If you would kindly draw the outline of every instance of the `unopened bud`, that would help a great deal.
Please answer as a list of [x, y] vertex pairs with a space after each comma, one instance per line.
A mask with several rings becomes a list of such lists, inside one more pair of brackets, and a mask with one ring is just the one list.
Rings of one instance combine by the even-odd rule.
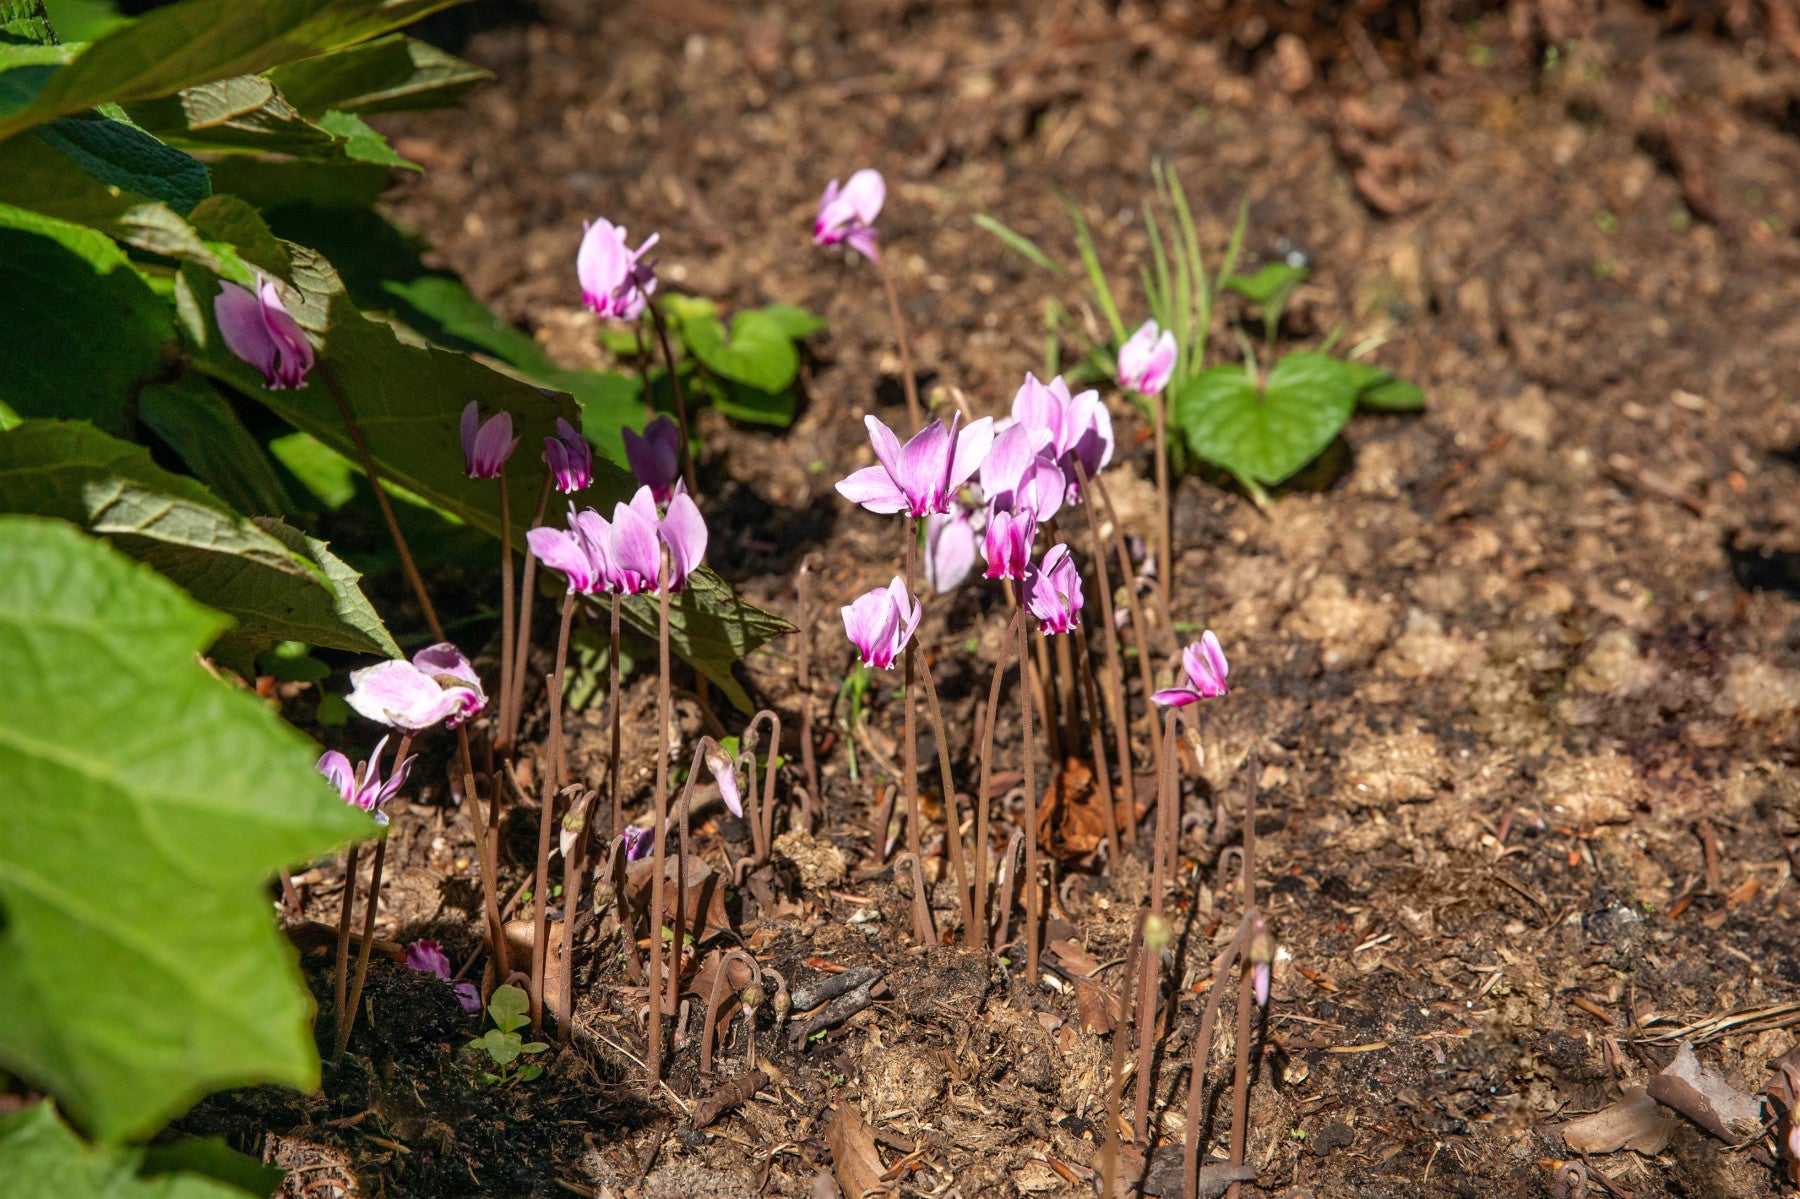
[[1144, 925], [1144, 943], [1148, 951], [1154, 954], [1160, 954], [1168, 945], [1172, 937], [1172, 930], [1168, 921], [1163, 917], [1154, 913], [1146, 917]]
[[764, 988], [755, 982], [744, 988], [740, 993], [739, 998], [746, 1007], [753, 1009], [760, 1007], [768, 997]]
[[1274, 938], [1264, 929], [1259, 929], [1251, 941], [1249, 955], [1252, 966], [1252, 985], [1254, 995], [1258, 1006], [1266, 1006], [1269, 1000], [1272, 969], [1272, 964], [1276, 957], [1277, 947]]

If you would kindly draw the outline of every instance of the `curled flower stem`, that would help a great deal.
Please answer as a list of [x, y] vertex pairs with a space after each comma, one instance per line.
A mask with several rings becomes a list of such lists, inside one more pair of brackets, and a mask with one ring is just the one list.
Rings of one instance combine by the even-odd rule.
[[[500, 625], [501, 659], [500, 670], [500, 698], [499, 709], [500, 731], [504, 736], [504, 724], [510, 713], [509, 698], [513, 673], [513, 642], [510, 634], [514, 625], [514, 580], [511, 567], [512, 557], [512, 526], [510, 516], [510, 497], [508, 480], [503, 468], [498, 476], [501, 531], [501, 570], [502, 611]], [[510, 740], [504, 748], [510, 750]], [[495, 750], [502, 750], [502, 746], [496, 745]], [[527, 552], [528, 561], [533, 557]]]
[[923, 418], [911, 356], [910, 340], [894, 282], [883, 255], [877, 253], [873, 260], [885, 291], [894, 331], [901, 370], [901, 378], [912, 429], [915, 433], [923, 427]]
[[557, 791], [569, 782], [562, 712], [563, 678], [576, 594], [570, 591], [565, 597], [562, 608], [554, 669], [547, 679], [551, 728], [549, 761], [542, 780], [537, 855], [533, 886], [534, 908], [530, 999], [534, 1027], [542, 1028], [544, 992], [548, 961], [549, 855]]
[[991, 873], [990, 806], [993, 743], [1002, 682], [1009, 656], [1017, 643], [1024, 616], [1023, 608], [1016, 608], [1003, 637], [993, 672], [981, 741], [980, 761], [981, 767], [975, 824], [974, 901], [974, 918], [966, 932], [971, 950], [979, 947], [988, 927], [988, 884]]
[[662, 963], [662, 927], [665, 910], [666, 827], [668, 818], [668, 783], [667, 740], [671, 722], [668, 565], [666, 560], [660, 571], [658, 594], [659, 624], [659, 664], [658, 719], [656, 734], [655, 827], [657, 834], [654, 846], [650, 922], [650, 943], [647, 979], [650, 1017], [647, 1069], [649, 1086], [654, 1090], [661, 1076], [663, 1028]]
[[401, 531], [360, 428], [346, 396], [326, 363], [318, 362], [318, 372], [335, 402], [346, 430], [356, 451], [360, 465], [369, 481], [401, 562], [403, 570], [435, 639], [445, 641], [445, 635], [408, 545]]
[[946, 730], [929, 661], [925, 661], [921, 672], [927, 703], [927, 714], [936, 742], [946, 826], [946, 838], [959, 900], [966, 927], [973, 927], [978, 923], [973, 909], [961, 827], [960, 803], [954, 783]]
[[[755, 805], [749, 810], [755, 863], [759, 867], [767, 861], [772, 848], [777, 775], [775, 759], [780, 750], [781, 738], [781, 722], [778, 713], [766, 708], [758, 711], [752, 718], [741, 739], [749, 759], [745, 805]], [[766, 757], [768, 767], [762, 779], [762, 795], [756, 796], [757, 777], [755, 761], [754, 732], [758, 724], [766, 722], [769, 732], [769, 748]]]
[[[916, 635], [908, 639], [904, 652], [903, 667], [903, 711], [904, 726], [902, 750], [903, 788], [908, 806], [907, 835], [909, 852], [922, 863], [922, 809], [917, 782], [916, 705], [915, 674], [918, 639]], [[917, 521], [909, 516], [905, 523], [903, 559], [903, 576], [908, 592], [912, 591], [917, 541]], [[914, 935], [921, 944], [935, 944], [936, 936], [928, 903], [921, 893], [914, 903]]]
[[[1129, 816], [1123, 831], [1126, 845], [1136, 845], [1136, 816], [1134, 774], [1129, 742], [1129, 724], [1124, 691], [1124, 672], [1120, 642], [1121, 634], [1116, 621], [1105, 542], [1102, 538], [1093, 503], [1082, 503], [1089, 527], [1105, 633], [1102, 639], [1106, 654], [1106, 697], [1115, 740], [1115, 752], [1119, 764], [1121, 788], [1126, 798]], [[1073, 456], [1083, 493], [1090, 492], [1091, 486], [1085, 467], [1077, 456]]]
[[[502, 714], [496, 750], [504, 756], [511, 753], [522, 718], [525, 683], [530, 652], [537, 560], [536, 555], [526, 552], [519, 601], [519, 611], [512, 673], [507, 691], [503, 693]], [[530, 527], [536, 528], [542, 524], [552, 486], [551, 474], [547, 469]]]
[[665, 321], [658, 305], [646, 295], [645, 311], [650, 315], [667, 367], [681, 439], [681, 460], [683, 476], [689, 495], [698, 496], [694, 469], [690, 454], [690, 434], [684, 399]]

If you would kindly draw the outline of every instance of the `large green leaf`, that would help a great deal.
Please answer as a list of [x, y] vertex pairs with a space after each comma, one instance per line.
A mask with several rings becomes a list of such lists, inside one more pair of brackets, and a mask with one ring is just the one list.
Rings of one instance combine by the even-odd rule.
[[146, 449], [110, 436], [83, 422], [29, 420], [0, 436], [0, 512], [52, 517], [68, 521], [106, 539], [122, 552], [154, 567], [198, 600], [236, 618], [226, 650], [261, 649], [279, 641], [295, 640], [358, 652], [398, 655], [397, 647], [356, 586], [353, 571], [292, 530], [275, 531], [236, 514], [197, 481], [158, 468]]
[[270, 872], [374, 831], [367, 816], [341, 803], [312, 769], [315, 748], [254, 698], [211, 678], [194, 657], [227, 623], [154, 573], [58, 521], [0, 516], [0, 676], [8, 680], [9, 700], [0, 710], [0, 826], [0, 906], [7, 914], [0, 938], [0, 1065], [54, 1095], [74, 1119], [104, 1141], [145, 1136], [210, 1089], [267, 1080], [310, 1089], [319, 1080], [305, 993], [290, 949], [275, 930], [264, 888]]
[[130, 105], [128, 110], [133, 120], [169, 143], [195, 152], [281, 154], [305, 160], [332, 161], [344, 158], [345, 148], [341, 138], [307, 120], [264, 78], [250, 74], [189, 87], [176, 94]]
[[1315, 457], [1337, 436], [1356, 404], [1358, 385], [1342, 361], [1319, 352], [1300, 352], [1278, 361], [1260, 392], [1243, 367], [1220, 367], [1202, 371], [1179, 389], [1174, 398], [1173, 419], [1183, 431], [1190, 449], [1201, 458], [1263, 484], [1279, 484]]
[[84, 417], [113, 432], [126, 431], [128, 406], [137, 389], [164, 371], [166, 357], [174, 350], [174, 327], [167, 304], [152, 291], [112, 240], [93, 230], [0, 204], [0, 399], [23, 415]]
[[394, 29], [457, 0], [194, 0], [185, 1], [155, 10], [103, 36], [46, 81], [28, 107], [0, 118], [0, 139], [26, 128], [105, 103], [148, 100], [223, 78], [249, 74], [337, 49]]
[[188, 373], [171, 383], [152, 384], [139, 394], [138, 418], [180, 456], [190, 472], [235, 511], [252, 515], [280, 515], [298, 512], [293, 497], [282, 483], [260, 442], [249, 432], [230, 405], [207, 379]]
[[766, 392], [781, 392], [791, 385], [798, 374], [800, 359], [792, 329], [791, 313], [749, 309], [734, 316], [729, 341], [725, 338], [722, 324], [714, 317], [697, 317], [683, 322], [682, 334], [688, 348], [709, 369], [726, 378]]
[[64, 117], [32, 130], [33, 135], [110, 189], [120, 189], [166, 203], [177, 212], [185, 213], [212, 193], [210, 178], [203, 163], [127, 122], [104, 117]]
[[11, 1199], [243, 1199], [250, 1193], [193, 1173], [181, 1172], [139, 1177], [145, 1150], [88, 1146], [56, 1117], [53, 1105], [46, 1100], [0, 1120], [0, 1193]]
[[429, 44], [401, 35], [395, 35], [276, 68], [267, 75], [288, 101], [307, 116], [317, 117], [329, 109], [366, 114], [447, 106], [476, 83], [492, 78], [490, 73]]

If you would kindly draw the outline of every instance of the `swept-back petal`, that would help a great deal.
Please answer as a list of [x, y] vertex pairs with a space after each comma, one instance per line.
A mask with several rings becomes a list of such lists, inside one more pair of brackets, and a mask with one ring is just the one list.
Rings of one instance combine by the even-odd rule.
[[669, 548], [672, 570], [670, 589], [679, 591], [690, 573], [701, 564], [708, 541], [708, 531], [704, 520], [691, 497], [682, 492], [671, 499], [659, 530], [661, 538]]
[[992, 417], [984, 417], [974, 421], [957, 432], [948, 474], [947, 490], [953, 492], [976, 474], [989, 454], [996, 439], [995, 423]]
[[857, 470], [836, 485], [836, 490], [847, 499], [877, 514], [891, 514], [905, 511], [908, 506], [907, 496], [900, 489], [885, 466], [872, 466]]

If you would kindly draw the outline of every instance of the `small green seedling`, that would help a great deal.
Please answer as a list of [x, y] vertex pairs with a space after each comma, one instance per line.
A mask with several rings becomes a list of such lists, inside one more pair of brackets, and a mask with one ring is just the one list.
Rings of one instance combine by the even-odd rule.
[[469, 1048], [483, 1051], [496, 1069], [481, 1073], [482, 1082], [491, 1085], [511, 1085], [518, 1082], [531, 1082], [543, 1073], [543, 1064], [534, 1061], [520, 1062], [521, 1057], [544, 1053], [550, 1046], [542, 1042], [525, 1043], [517, 1030], [529, 1024], [529, 998], [524, 990], [509, 984], [496, 988], [488, 1003], [488, 1013], [496, 1027], [468, 1043]]

